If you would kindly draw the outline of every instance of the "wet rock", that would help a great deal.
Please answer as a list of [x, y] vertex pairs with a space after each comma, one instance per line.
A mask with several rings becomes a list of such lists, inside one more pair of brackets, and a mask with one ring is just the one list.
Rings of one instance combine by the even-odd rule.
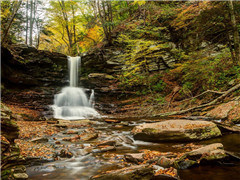
[[143, 162], [144, 160], [143, 155], [144, 157], [144, 153], [133, 153], [135, 154], [131, 153], [133, 154], [128, 153], [130, 154], [125, 154], [124, 157], [126, 161], [131, 162], [138, 164], [140, 163], [138, 162]]
[[109, 139], [115, 141], [116, 141], [116, 146], [123, 146], [124, 143], [132, 145], [130, 144], [133, 144], [133, 141], [130, 137], [122, 135], [120, 136], [114, 136]]
[[116, 141], [113, 141], [109, 140], [107, 141], [103, 141], [96, 144], [98, 146], [104, 146], [108, 145], [111, 146], [115, 146], [116, 145]]
[[62, 133], [65, 134], [78, 134], [78, 131], [73, 130], [69, 130], [65, 132]]
[[26, 167], [24, 166], [20, 166], [14, 169], [14, 173], [25, 173], [26, 171]]
[[227, 156], [226, 152], [224, 151], [223, 146], [221, 143], [215, 143], [197, 149], [190, 152], [185, 153], [185, 154], [174, 162], [174, 167], [178, 169], [184, 169], [207, 162], [207, 165], [211, 160], [211, 162], [216, 161], [221, 159], [222, 160], [226, 158]]
[[92, 151], [95, 153], [100, 153], [110, 151], [116, 150], [116, 147], [114, 146], [98, 146], [96, 150]]
[[96, 139], [98, 136], [98, 134], [94, 132], [92, 133], [85, 133], [82, 135], [81, 136], [81, 140], [86, 141], [93, 140], [91, 139]]
[[179, 169], [186, 169], [193, 166], [197, 164], [197, 162], [192, 160], [183, 160], [185, 161], [180, 161], [177, 165], [176, 167]]
[[132, 131], [133, 135], [134, 135], [134, 139], [140, 140], [157, 142], [160, 141], [189, 141], [198, 140], [209, 139], [215, 137], [221, 136], [221, 133], [217, 126], [214, 123], [205, 121], [201, 121], [181, 120], [167, 120], [167, 121], [155, 123], [149, 123], [140, 125], [135, 127]]
[[59, 156], [63, 158], [69, 158], [73, 157], [73, 153], [71, 152], [67, 149], [62, 149], [60, 152]]
[[110, 119], [105, 119], [104, 121], [108, 123], [120, 123], [121, 121], [120, 120]]
[[70, 137], [65, 137], [61, 140], [64, 141], [72, 141], [72, 138]]
[[92, 147], [87, 147], [83, 149], [79, 149], [77, 152], [78, 155], [84, 156], [91, 153], [93, 151]]
[[117, 170], [108, 171], [105, 173], [101, 174], [91, 177], [92, 180], [111, 180], [109, 179], [124, 180], [122, 179], [127, 180], [148, 180], [152, 178], [154, 173], [153, 168], [147, 165], [135, 165], [137, 166], [133, 166], [125, 168], [124, 168]]
[[222, 159], [225, 158], [227, 156], [223, 148], [223, 144], [219, 143], [214, 143], [192, 151], [186, 154], [188, 159], [198, 159], [203, 160], [201, 159], [212, 160]]
[[163, 156], [162, 157], [161, 156], [157, 162], [157, 165], [161, 166], [165, 168], [169, 168], [169, 167], [173, 166], [174, 162], [175, 161], [171, 159]]
[[120, 125], [127, 126], [129, 125], [129, 122], [125, 121], [121, 121], [120, 124]]
[[56, 141], [55, 144], [61, 144], [61, 142], [60, 141]]
[[180, 179], [178, 175], [177, 169], [176, 169], [172, 167], [168, 168], [165, 168], [167, 169], [161, 168], [159, 168], [159, 170], [155, 172], [153, 179], [152, 177], [151, 180], [160, 180], [158, 179], [165, 180], [173, 180]]
[[15, 179], [19, 180], [23, 180], [28, 179], [28, 175], [25, 173], [14, 173], [13, 175]]
[[153, 180], [179, 180], [179, 178], [178, 177], [174, 177], [166, 174], [161, 174], [157, 175], [150, 179]]
[[48, 138], [44, 137], [37, 137], [39, 138], [35, 138], [31, 140], [31, 142], [40, 143], [44, 143], [48, 142]]
[[215, 122], [219, 128], [220, 129], [223, 131], [233, 132], [238, 133], [240, 133], [240, 126], [235, 125], [231, 123], [232, 124], [228, 123], [221, 123]]

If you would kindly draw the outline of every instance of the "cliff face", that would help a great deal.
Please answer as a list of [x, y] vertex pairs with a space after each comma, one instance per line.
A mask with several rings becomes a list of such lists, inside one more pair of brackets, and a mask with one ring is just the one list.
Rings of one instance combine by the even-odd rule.
[[[25, 108], [31, 109], [39, 112], [38, 117], [27, 117], [26, 120], [37, 120], [43, 116], [50, 118], [53, 113], [49, 105], [53, 104], [54, 95], [60, 91], [63, 86], [68, 86], [68, 67], [67, 56], [59, 53], [38, 50], [32, 47], [29, 47], [25, 45], [11, 45], [9, 48], [1, 47], [2, 65], [2, 101], [10, 105], [16, 105]], [[116, 83], [114, 76], [122, 67], [122, 63], [118, 61], [117, 54], [122, 53], [112, 46], [111, 47], [102, 49], [97, 49], [82, 56], [80, 73], [81, 75], [80, 86], [89, 89], [95, 89], [96, 96], [96, 108], [101, 111], [105, 111], [104, 106], [108, 106], [108, 101], [105, 100], [111, 95], [115, 100], [120, 91], [111, 85]], [[86, 90], [86, 93], [90, 95], [90, 91]]]
[[2, 101], [8, 104], [13, 105], [17, 105], [21, 107], [28, 108], [41, 112], [50, 110], [51, 109], [47, 106], [53, 103], [54, 94], [58, 91], [60, 87], [66, 86], [68, 83], [67, 78], [68, 80], [67, 56], [59, 53], [53, 53], [46, 51], [41, 51], [34, 48], [23, 45], [12, 45], [7, 48], [1, 47], [2, 67], [1, 66], [2, 78]]
[[2, 65], [2, 80], [5, 85], [11, 85], [9, 86], [17, 85], [23, 87], [32, 87], [37, 86], [41, 87], [56, 86], [60, 86], [66, 84], [67, 66], [67, 56], [59, 53], [53, 53], [46, 51], [40, 51], [32, 47], [29, 47], [25, 45], [13, 45], [9, 48], [1, 47]]

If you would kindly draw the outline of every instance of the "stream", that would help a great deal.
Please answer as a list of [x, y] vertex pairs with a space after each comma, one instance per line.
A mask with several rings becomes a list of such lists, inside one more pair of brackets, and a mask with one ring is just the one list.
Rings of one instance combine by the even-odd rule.
[[[175, 143], [169, 142], [159, 143], [155, 143], [139, 141], [134, 141], [130, 132], [134, 126], [147, 122], [157, 122], [154, 120], [147, 120], [131, 119], [133, 118], [123, 120], [119, 123], [107, 123], [103, 121], [95, 121], [91, 128], [93, 128], [97, 131], [99, 135], [96, 139], [83, 142], [83, 141], [72, 142], [62, 141], [62, 138], [75, 136], [72, 134], [66, 134], [66, 132], [70, 130], [79, 133], [90, 127], [64, 129], [56, 135], [49, 137], [49, 141], [48, 143], [55, 147], [57, 152], [63, 145], [68, 148], [73, 153], [73, 157], [69, 158], [62, 158], [56, 161], [26, 168], [30, 180], [45, 180], [49, 179], [72, 180], [86, 180], [102, 171], [118, 169], [123, 168], [123, 155], [127, 153], [136, 153], [143, 149], [154, 150], [164, 152], [180, 152], [184, 150], [178, 147], [184, 147], [186, 143]], [[192, 179], [197, 180], [209, 179], [224, 180], [230, 177], [233, 179], [239, 179], [240, 163], [236, 164], [212, 165], [201, 166], [183, 170], [178, 170], [178, 174], [182, 180]], [[235, 134], [227, 133], [221, 137], [203, 141], [194, 142], [194, 144], [201, 144], [205, 145], [213, 143], [222, 143], [225, 150], [240, 153], [240, 134]], [[107, 140], [117, 139], [120, 137], [124, 141], [114, 150], [104, 152], [100, 152], [96, 149], [94, 149], [89, 153], [82, 153], [84, 148], [90, 147], [99, 142]], [[56, 140], [61, 141], [59, 146], [54, 143]]]

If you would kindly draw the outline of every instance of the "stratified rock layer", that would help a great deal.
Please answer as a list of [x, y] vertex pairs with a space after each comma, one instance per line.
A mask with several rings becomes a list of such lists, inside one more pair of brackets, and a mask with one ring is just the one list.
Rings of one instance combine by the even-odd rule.
[[23, 164], [25, 163], [23, 158], [20, 155], [19, 149], [14, 142], [14, 140], [18, 138], [19, 132], [18, 126], [11, 120], [14, 119], [14, 118], [11, 111], [5, 105], [1, 103], [1, 178], [2, 180], [17, 179], [27, 179], [28, 177], [25, 166]]

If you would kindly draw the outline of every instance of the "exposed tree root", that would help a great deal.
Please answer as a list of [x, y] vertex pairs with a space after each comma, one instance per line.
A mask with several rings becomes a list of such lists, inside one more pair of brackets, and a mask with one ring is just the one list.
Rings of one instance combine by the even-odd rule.
[[[204, 104], [194, 107], [184, 110], [170, 112], [164, 113], [162, 113], [155, 115], [155, 117], [162, 116], [176, 115], [185, 114], [185, 113], [195, 111], [209, 106], [214, 105], [218, 102], [222, 100], [231, 93], [239, 89], [240, 89], [240, 84], [237, 84], [237, 85], [231, 88], [227, 91], [220, 93], [222, 92], [212, 91], [211, 92], [219, 93], [217, 94], [222, 94], [222, 95], [212, 101], [208, 103]], [[207, 92], [210, 92], [210, 90], [206, 91], [204, 93], [205, 95]], [[202, 92], [202, 94], [198, 95], [199, 96], [203, 94]], [[197, 97], [196, 95], [195, 97]]]

